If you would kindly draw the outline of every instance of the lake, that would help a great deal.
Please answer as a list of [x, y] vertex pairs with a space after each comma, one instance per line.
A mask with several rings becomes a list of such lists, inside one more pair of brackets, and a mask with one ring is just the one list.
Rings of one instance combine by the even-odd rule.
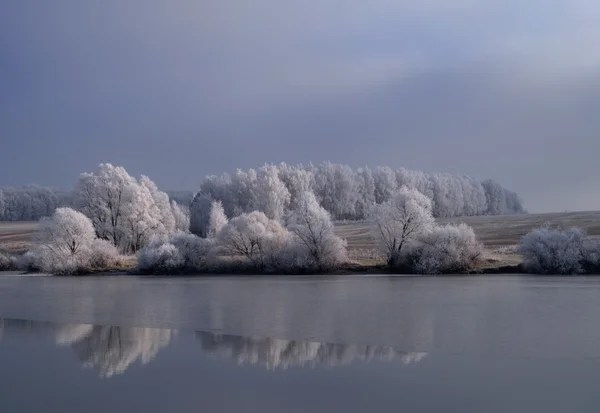
[[600, 412], [600, 394], [596, 389], [600, 374], [600, 278], [503, 276], [471, 277], [403, 277], [369, 276], [172, 278], [166, 277], [27, 277], [0, 275], [0, 412], [234, 412], [534, 412]]

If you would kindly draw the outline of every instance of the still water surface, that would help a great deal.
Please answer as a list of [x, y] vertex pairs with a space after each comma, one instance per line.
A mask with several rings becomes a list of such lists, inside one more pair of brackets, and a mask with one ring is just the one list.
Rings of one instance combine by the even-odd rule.
[[600, 278], [474, 277], [436, 278], [370, 277], [147, 278], [127, 277], [39, 278], [0, 276], [0, 412], [7, 412], [231, 412], [423, 412], [444, 411], [479, 412], [600, 412]]

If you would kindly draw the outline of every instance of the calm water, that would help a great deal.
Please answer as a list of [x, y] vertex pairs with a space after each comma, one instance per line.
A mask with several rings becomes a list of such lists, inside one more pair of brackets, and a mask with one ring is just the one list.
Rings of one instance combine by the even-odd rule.
[[55, 278], [0, 276], [0, 413], [23, 412], [331, 412], [599, 412], [600, 408], [600, 278], [471, 277], [445, 278], [357, 277], [230, 278], [183, 279], [122, 277], [86, 278]]

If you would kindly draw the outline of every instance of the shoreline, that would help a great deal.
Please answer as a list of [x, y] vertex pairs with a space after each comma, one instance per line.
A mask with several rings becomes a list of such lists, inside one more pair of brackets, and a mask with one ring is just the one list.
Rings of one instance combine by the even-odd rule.
[[245, 277], [278, 277], [283, 276], [287, 277], [302, 276], [336, 276], [369, 275], [390, 275], [423, 277], [432, 276], [468, 276], [491, 275], [535, 275], [526, 273], [521, 265], [505, 265], [490, 267], [467, 271], [442, 274], [432, 274], [428, 275], [411, 273], [393, 269], [384, 264], [355, 264], [351, 263], [334, 270], [325, 272], [284, 273], [252, 271], [232, 271], [220, 272], [210, 271], [203, 273], [147, 273], [139, 272], [134, 269], [110, 269], [94, 271], [79, 274], [61, 275], [33, 272], [25, 272], [12, 270], [6, 271], [0, 271], [0, 275], [6, 276], [47, 277], [93, 277], [116, 276], [157, 277], [234, 277], [238, 276]]

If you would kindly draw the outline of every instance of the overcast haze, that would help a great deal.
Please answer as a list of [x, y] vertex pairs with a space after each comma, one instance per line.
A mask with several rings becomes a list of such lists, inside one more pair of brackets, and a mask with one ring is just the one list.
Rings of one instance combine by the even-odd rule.
[[266, 162], [308, 163], [326, 160], [353, 165], [384, 165], [441, 172], [464, 173], [481, 179], [489, 177], [521, 194], [529, 211], [600, 209], [600, 47], [600, 2], [589, 0], [454, 0], [350, 0], [80, 1], [22, 1], [4, 1], [0, 5], [0, 186], [37, 183], [55, 187], [71, 187], [80, 172], [93, 170], [100, 161], [121, 164], [134, 176], [145, 172], [164, 189], [196, 189], [204, 175], [261, 165]]

